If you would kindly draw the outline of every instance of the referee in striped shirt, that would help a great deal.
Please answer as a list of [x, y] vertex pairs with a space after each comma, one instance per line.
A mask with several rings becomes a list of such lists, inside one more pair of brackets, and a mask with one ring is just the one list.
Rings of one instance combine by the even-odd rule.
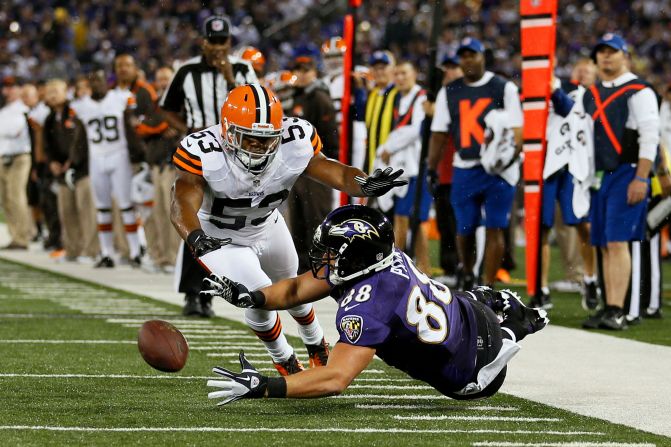
[[[238, 85], [259, 82], [253, 69], [249, 63], [229, 54], [231, 46], [230, 25], [228, 19], [222, 16], [210, 16], [203, 24], [202, 54], [187, 61], [178, 69], [160, 101], [160, 106], [165, 112], [167, 122], [183, 136], [220, 123], [220, 111], [229, 91]], [[211, 301], [199, 298], [200, 285], [206, 273], [195, 260], [182, 241], [176, 265], [175, 273], [179, 279], [179, 292], [185, 294], [184, 315], [199, 315], [205, 317], [212, 317]]]

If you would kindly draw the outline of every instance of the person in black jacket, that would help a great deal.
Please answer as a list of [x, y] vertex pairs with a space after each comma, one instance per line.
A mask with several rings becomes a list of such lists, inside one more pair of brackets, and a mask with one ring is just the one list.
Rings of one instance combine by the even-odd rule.
[[72, 261], [84, 261], [86, 257], [91, 260], [95, 257], [98, 251], [95, 210], [92, 199], [88, 170], [88, 147], [85, 127], [70, 107], [66, 97], [67, 85], [63, 80], [52, 80], [46, 86], [45, 99], [51, 110], [44, 124], [44, 149], [50, 172], [58, 181], [58, 212], [62, 229], [63, 245], [66, 252], [66, 259]]
[[[338, 159], [338, 133], [335, 109], [327, 86], [319, 79], [315, 61], [311, 57], [303, 56], [295, 59], [293, 70], [295, 77], [293, 103], [291, 115], [306, 119], [315, 127], [323, 145], [322, 152], [329, 158]], [[314, 230], [334, 207], [334, 194], [331, 188], [304, 177], [300, 177], [295, 184], [288, 197], [289, 225], [299, 258], [299, 274], [310, 269], [308, 254]]]

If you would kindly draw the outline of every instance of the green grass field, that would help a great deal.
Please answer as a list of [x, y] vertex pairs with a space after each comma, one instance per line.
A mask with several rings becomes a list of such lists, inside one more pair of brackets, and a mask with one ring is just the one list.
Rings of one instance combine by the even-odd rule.
[[[244, 446], [289, 445], [329, 446], [352, 445], [403, 446], [623, 445], [671, 445], [671, 439], [567, 412], [503, 394], [489, 400], [466, 403], [448, 400], [426, 386], [375, 360], [343, 396], [318, 400], [280, 400], [242, 401], [220, 408], [206, 398], [210, 368], [215, 364], [236, 368], [237, 351], [243, 347], [254, 365], [268, 374], [275, 374], [263, 347], [244, 325], [218, 318], [210, 320], [182, 318], [175, 306], [0, 260], [0, 338], [3, 350], [0, 366], [0, 444], [4, 446], [25, 445], [201, 445]], [[186, 368], [178, 374], [158, 373], [142, 361], [135, 342], [139, 325], [150, 317], [173, 321], [187, 336], [192, 350]], [[306, 354], [295, 338], [291, 339], [304, 359]], [[557, 316], [571, 310], [558, 305]], [[568, 315], [561, 321], [570, 325], [571, 319]]]

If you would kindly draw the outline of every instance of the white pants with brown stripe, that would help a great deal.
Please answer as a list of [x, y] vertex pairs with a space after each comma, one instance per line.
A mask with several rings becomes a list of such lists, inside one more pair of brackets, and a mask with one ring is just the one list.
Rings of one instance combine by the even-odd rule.
[[[297, 276], [298, 258], [291, 235], [282, 216], [277, 212], [278, 218], [275, 222], [269, 223], [264, 232], [251, 246], [229, 244], [198, 259], [209, 271], [245, 285], [249, 290], [258, 290], [280, 280]], [[287, 343], [278, 313], [261, 309], [245, 309], [245, 321], [266, 346], [274, 362], [279, 363], [288, 359], [293, 353], [293, 348]], [[306, 304], [287, 310], [299, 324], [299, 334], [305, 344], [319, 345], [323, 337], [323, 330], [319, 324], [311, 304]]]
[[105, 153], [91, 153], [89, 160], [89, 174], [93, 191], [94, 202], [97, 210], [98, 233], [101, 246], [102, 256], [111, 256], [114, 251], [113, 246], [112, 219], [112, 208], [113, 198], [120, 209], [130, 253], [130, 257], [135, 259], [139, 254], [139, 244], [137, 234], [138, 227], [137, 220], [131, 201], [131, 180], [133, 174], [128, 152], [124, 150]]

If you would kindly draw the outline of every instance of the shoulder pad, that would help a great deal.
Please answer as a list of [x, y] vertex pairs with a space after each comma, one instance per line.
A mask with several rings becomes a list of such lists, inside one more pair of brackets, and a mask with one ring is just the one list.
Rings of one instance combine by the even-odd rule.
[[318, 154], [322, 148], [322, 142], [314, 126], [304, 119], [293, 117], [284, 117], [282, 124], [283, 127], [282, 144], [288, 144], [294, 142], [298, 144], [310, 144], [314, 155]]

